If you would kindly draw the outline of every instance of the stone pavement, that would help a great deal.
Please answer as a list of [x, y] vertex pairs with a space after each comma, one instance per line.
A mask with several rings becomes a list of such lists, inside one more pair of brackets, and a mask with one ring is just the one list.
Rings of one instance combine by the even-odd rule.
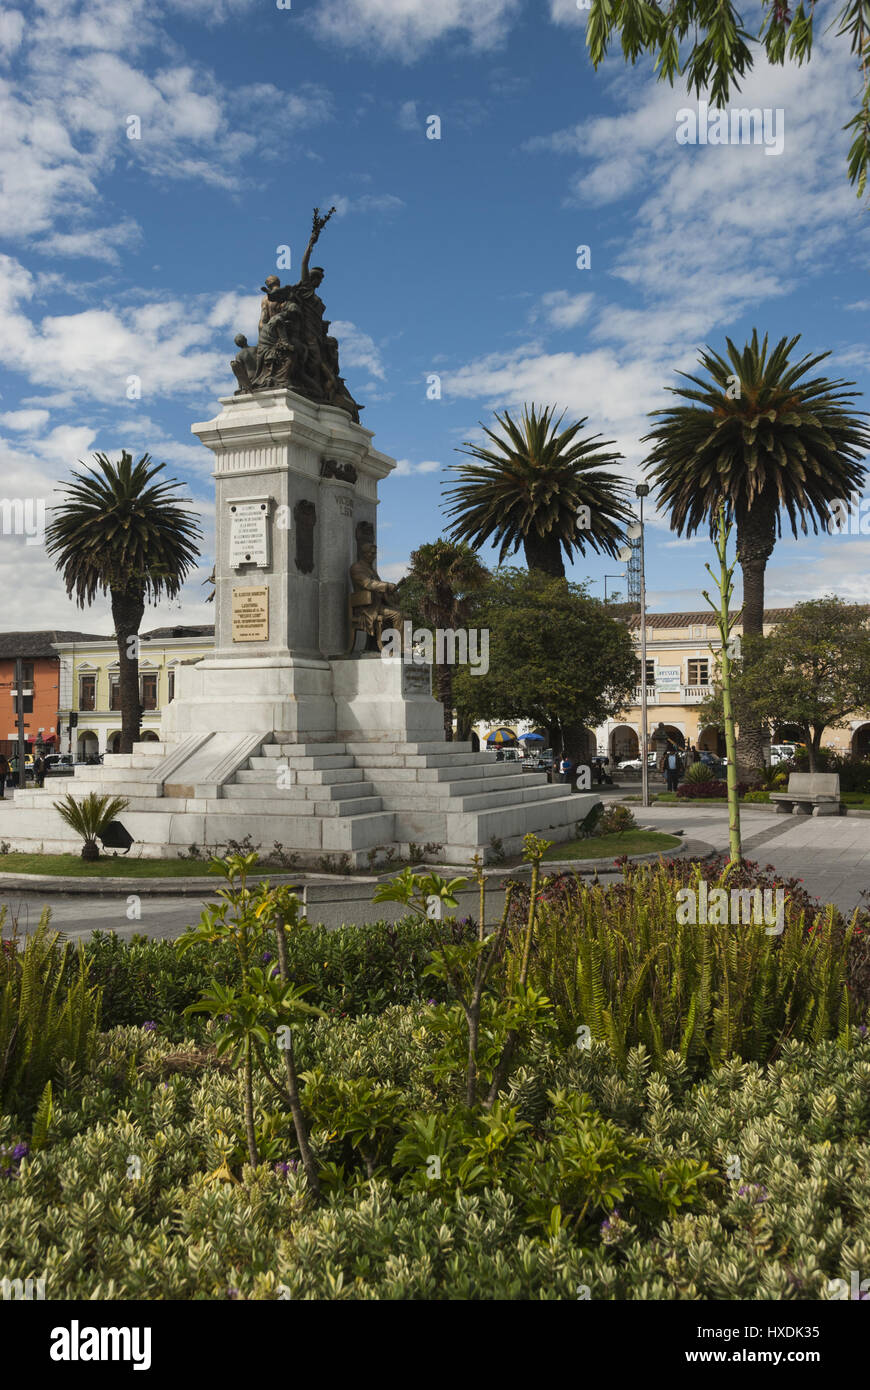
[[[769, 863], [784, 877], [800, 878], [813, 896], [849, 912], [861, 904], [861, 891], [870, 888], [870, 817], [801, 817], [778, 815], [764, 807], [745, 808], [742, 818], [744, 856], [765, 865]], [[0, 905], [17, 918], [22, 932], [34, 927], [46, 902], [52, 907], [52, 924], [74, 938], [89, 935], [92, 930], [116, 931], [123, 938], [138, 933], [153, 937], [175, 937], [199, 917], [200, 904], [197, 898], [173, 893], [140, 895], [140, 918], [128, 920], [128, 892], [135, 893], [135, 883], [114, 894], [103, 892], [98, 895], [28, 892], [0, 885]], [[644, 807], [631, 805], [639, 825], [672, 832], [679, 830], [697, 846], [727, 851], [728, 827], [726, 808], [693, 804]], [[371, 911], [368, 885], [365, 891], [366, 903], [348, 903], [342, 920], [365, 920], [365, 910]], [[476, 904], [469, 899], [461, 911], [473, 912]], [[318, 920], [317, 907], [308, 908], [312, 920]], [[377, 915], [389, 916], [388, 905], [382, 906]]]
[[[832, 902], [847, 913], [862, 905], [861, 892], [870, 889], [870, 819], [862, 817], [820, 817], [779, 815], [762, 807], [743, 810], [741, 825], [744, 856], [763, 865], [770, 863], [781, 876], [802, 879], [807, 890], [823, 902]], [[718, 850], [728, 850], [728, 820], [726, 807], [705, 807], [695, 803], [651, 807], [631, 806], [638, 823], [664, 831], [681, 829], [687, 837], [705, 842]]]

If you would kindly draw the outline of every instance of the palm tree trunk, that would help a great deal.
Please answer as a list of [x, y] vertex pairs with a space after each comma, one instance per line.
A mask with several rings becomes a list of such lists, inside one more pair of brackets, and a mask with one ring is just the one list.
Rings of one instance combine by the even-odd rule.
[[139, 685], [138, 636], [144, 612], [144, 602], [141, 595], [112, 590], [111, 595], [111, 605], [119, 656], [119, 679], [121, 710], [121, 728], [120, 753], [131, 753], [135, 742], [139, 739], [141, 719], [141, 709]]
[[[764, 596], [766, 564], [775, 546], [776, 534], [776, 507], [759, 502], [748, 512], [739, 517], [737, 523], [737, 558], [741, 566], [743, 581], [742, 629], [744, 636], [762, 635], [764, 620]], [[737, 748], [739, 777], [743, 780], [752, 782], [764, 765], [763, 752], [766, 731], [761, 724], [741, 724]]]
[[453, 712], [452, 669], [447, 663], [436, 666], [436, 678], [437, 698], [443, 703], [443, 717], [445, 740], [449, 742], [453, 740]]
[[535, 571], [554, 577], [565, 578], [561, 541], [558, 535], [551, 533], [541, 537], [535, 532], [531, 532], [522, 539], [526, 563], [530, 572]]

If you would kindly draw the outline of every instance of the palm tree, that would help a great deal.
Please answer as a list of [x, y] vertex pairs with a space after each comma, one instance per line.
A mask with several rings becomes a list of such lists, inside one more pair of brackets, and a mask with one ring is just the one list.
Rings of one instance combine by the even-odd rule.
[[77, 802], [70, 793], [62, 801], [53, 803], [55, 809], [67, 825], [83, 838], [82, 859], [91, 862], [100, 858], [97, 840], [102, 837], [108, 826], [129, 804], [128, 799], [91, 792]]
[[[428, 627], [454, 631], [465, 627], [472, 610], [474, 597], [486, 584], [488, 573], [470, 546], [441, 538], [418, 548], [411, 554], [409, 573], [401, 582], [400, 590], [403, 609]], [[445, 738], [451, 742], [453, 737], [453, 665], [435, 662], [438, 699], [443, 703]]]
[[[756, 329], [742, 353], [727, 339], [727, 360], [707, 347], [698, 358], [710, 379], [679, 373], [692, 385], [667, 388], [689, 403], [651, 412], [662, 421], [644, 438], [654, 442], [646, 463], [660, 502], [669, 513], [672, 530], [689, 537], [708, 524], [712, 535], [720, 503], [724, 503], [727, 520], [736, 522], [737, 556], [743, 575], [743, 632], [749, 636], [763, 632], [765, 568], [786, 519], [794, 536], [831, 528], [833, 502], [846, 501], [862, 486], [866, 471], [861, 459], [870, 445], [870, 433], [860, 419], [868, 413], [851, 409], [854, 382], [807, 376], [829, 353], [789, 360], [800, 337], [782, 338], [769, 355], [767, 334], [760, 345]], [[761, 768], [763, 732], [759, 727], [740, 729], [740, 765], [749, 772]]]
[[176, 481], [154, 481], [166, 465], [153, 463], [146, 453], [134, 464], [130, 453], [123, 451], [117, 464], [101, 452], [94, 455], [96, 466], [74, 474], [66, 497], [46, 531], [47, 548], [63, 577], [68, 595], [74, 595], [80, 608], [92, 603], [98, 592], [109, 592], [120, 661], [121, 753], [129, 753], [138, 737], [141, 717], [139, 690], [138, 635], [146, 601], [176, 597], [198, 556], [199, 528], [193, 513], [180, 507]]
[[445, 493], [452, 503], [446, 514], [455, 518], [450, 535], [478, 547], [488, 542], [500, 543], [498, 563], [523, 546], [527, 567], [554, 577], [564, 577], [563, 549], [570, 560], [576, 549], [585, 555], [587, 543], [593, 550], [615, 556], [623, 540], [623, 527], [632, 515], [623, 500], [626, 485], [613, 473], [599, 470], [622, 459], [622, 454], [601, 451], [614, 441], [600, 441], [600, 435], [577, 438], [588, 416], [560, 431], [563, 414], [554, 421], [554, 407], [524, 407], [521, 421], [515, 422], [507, 411], [494, 416], [504, 434], [483, 427], [494, 449], [467, 443], [460, 449], [478, 462], [453, 465], [463, 481]]

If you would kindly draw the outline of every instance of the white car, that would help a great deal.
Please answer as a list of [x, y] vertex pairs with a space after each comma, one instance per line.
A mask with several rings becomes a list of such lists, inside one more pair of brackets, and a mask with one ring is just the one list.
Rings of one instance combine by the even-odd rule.
[[787, 761], [795, 757], [796, 750], [796, 746], [792, 744], [779, 744], [770, 746], [770, 765], [775, 766], [782, 762]]

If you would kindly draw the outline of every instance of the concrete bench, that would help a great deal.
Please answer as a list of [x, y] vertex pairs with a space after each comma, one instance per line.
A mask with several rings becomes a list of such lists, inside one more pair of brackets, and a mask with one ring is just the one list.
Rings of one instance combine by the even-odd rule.
[[835, 773], [792, 773], [789, 777], [787, 792], [781, 793], [772, 793], [770, 800], [776, 803], [776, 813], [789, 814], [840, 815], [840, 796], [839, 775]]

